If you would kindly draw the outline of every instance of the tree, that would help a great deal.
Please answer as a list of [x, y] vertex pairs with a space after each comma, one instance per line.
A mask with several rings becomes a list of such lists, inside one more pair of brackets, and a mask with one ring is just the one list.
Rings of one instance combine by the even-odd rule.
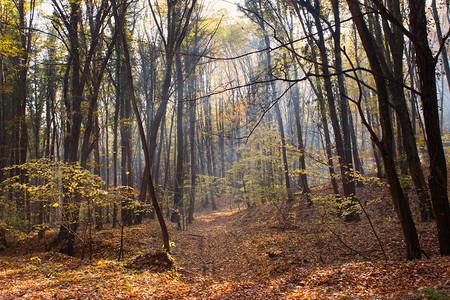
[[266, 25], [264, 13], [265, 8], [261, 1], [246, 1], [246, 9], [243, 9], [253, 22], [254, 21], [259, 26], [262, 32], [262, 37], [266, 51], [266, 69], [268, 73], [267, 76], [270, 81], [270, 91], [268, 91], [268, 99], [270, 99], [269, 106], [273, 105], [281, 140], [281, 144], [284, 176], [288, 201], [294, 201], [293, 194], [291, 187], [286, 150], [286, 140], [284, 126], [281, 111], [279, 105], [279, 97], [276, 86], [275, 78], [272, 74], [274, 67], [272, 61], [272, 57], [270, 49], [270, 39], [266, 30]]
[[[79, 145], [81, 137], [82, 125], [84, 118], [82, 107], [86, 85], [92, 82], [92, 64], [95, 58], [104, 29], [107, 24], [106, 21], [110, 11], [110, 6], [108, 1], [104, 0], [97, 4], [95, 17], [91, 16], [91, 32], [89, 48], [85, 54], [82, 50], [80, 40], [85, 40], [84, 32], [80, 32], [80, 25], [82, 22], [82, 7], [81, 2], [69, 1], [66, 5], [60, 1], [56, 0], [51, 0], [56, 14], [52, 23], [63, 39], [61, 30], [65, 30], [64, 36], [67, 36], [67, 47], [68, 55], [66, 69], [63, 82], [63, 100], [66, 112], [65, 126], [64, 153], [64, 161], [73, 164], [79, 162]], [[63, 206], [63, 218], [64, 222], [60, 227], [59, 233], [53, 244], [55, 246], [61, 242], [66, 241], [67, 245], [62, 251], [70, 255], [74, 255], [74, 250], [75, 234], [77, 230], [79, 221], [79, 208], [80, 196], [69, 197], [68, 190], [64, 197]], [[96, 105], [97, 97], [93, 94], [91, 98], [90, 110], [91, 114], [88, 121], [93, 122], [92, 116]], [[84, 148], [83, 157], [83, 165], [86, 157], [86, 152], [92, 151], [94, 143]], [[84, 136], [84, 140], [88, 143], [91, 132], [87, 131]], [[96, 91], [98, 94], [98, 81]]]
[[[1, 103], [0, 124], [0, 143], [1, 147], [0, 152], [2, 156], [0, 163], [0, 169], [7, 166], [24, 164], [27, 160], [29, 146], [28, 125], [27, 121], [28, 73], [32, 56], [32, 47], [35, 37], [32, 29], [34, 21], [35, 9], [35, 1], [18, 0], [13, 2], [0, 2], [1, 19], [0, 32], [0, 56], [0, 98]], [[21, 214], [26, 211], [29, 217], [30, 204], [24, 202], [25, 197], [16, 197], [17, 205], [20, 209]], [[26, 173], [23, 169], [20, 175], [21, 184], [25, 184], [28, 179]], [[11, 169], [9, 176], [17, 175], [18, 170]], [[0, 171], [0, 179], [5, 179], [3, 171]]]
[[[331, 79], [329, 61], [325, 43], [324, 31], [321, 20], [319, 1], [315, 0], [314, 4], [310, 1], [291, 2], [299, 18], [302, 17], [300, 10], [302, 6], [310, 13], [314, 20], [314, 24], [317, 30], [318, 39], [314, 39], [319, 51], [319, 55], [321, 60], [321, 70], [324, 81], [324, 85], [326, 93], [326, 97], [333, 130], [335, 143], [339, 161], [344, 193], [347, 202], [345, 216], [345, 220], [350, 221], [360, 220], [357, 212], [354, 208], [357, 204], [354, 178], [353, 174], [353, 169], [350, 146], [350, 138], [347, 125], [348, 125], [347, 109], [342, 99], [341, 102], [342, 106], [341, 111], [344, 115], [341, 126], [339, 123]], [[341, 127], [345, 126], [344, 135], [341, 134]], [[335, 35], [335, 41], [339, 41]], [[313, 31], [309, 27], [309, 32]], [[338, 15], [340, 13], [335, 9]], [[310, 26], [309, 22], [307, 25]], [[342, 90], [342, 82], [341, 87]]]
[[[179, 214], [183, 209], [183, 198], [184, 174], [183, 170], [184, 158], [184, 149], [183, 126], [184, 86], [183, 66], [180, 54], [178, 53], [176, 57], [177, 82], [177, 146], [175, 179], [174, 206], [176, 210], [173, 214]], [[178, 227], [181, 228], [180, 220], [178, 220]]]
[[144, 130], [135, 98], [135, 94], [129, 52], [126, 37], [123, 29], [125, 9], [126, 5], [120, 6], [123, 10], [119, 12], [116, 0], [112, 0], [114, 17], [116, 21], [117, 29], [123, 47], [125, 59], [126, 71], [128, 85], [130, 92], [130, 98], [133, 109], [138, 125], [139, 133], [146, 163], [146, 173], [147, 182], [152, 203], [158, 218], [159, 223], [161, 228], [164, 246], [164, 251], [170, 252], [169, 234], [158, 202], [153, 184], [151, 173], [150, 153], [148, 148]]
[[[447, 165], [444, 152], [439, 121], [437, 92], [436, 87], [436, 66], [437, 60], [433, 55], [429, 46], [427, 28], [427, 19], [425, 13], [425, 0], [409, 0], [410, 11], [409, 20], [410, 22], [411, 34], [408, 35], [414, 44], [420, 82], [422, 106], [424, 117], [428, 148], [430, 159], [430, 169], [429, 184], [434, 213], [435, 214], [439, 241], [441, 255], [450, 255], [450, 210], [448, 198], [447, 179]], [[443, 43], [440, 47], [446, 47]]]
[[427, 20], [425, 12], [425, 1], [421, 0], [409, 0], [410, 11], [409, 15], [410, 31], [404, 28], [402, 24], [386, 9], [382, 3], [377, 0], [373, 0], [374, 4], [380, 11], [384, 18], [391, 22], [409, 38], [414, 46], [420, 82], [421, 99], [424, 118], [428, 149], [430, 160], [430, 167], [429, 185], [433, 207], [436, 219], [441, 255], [449, 255], [450, 251], [450, 209], [447, 192], [447, 166], [443, 146], [439, 121], [438, 104], [436, 84], [436, 68], [437, 58], [434, 57], [429, 45], [427, 29]]
[[[156, 147], [157, 136], [160, 125], [165, 115], [170, 94], [170, 89], [172, 78], [172, 70], [175, 56], [181, 45], [186, 35], [191, 18], [192, 13], [196, 5], [197, 0], [191, 0], [182, 4], [177, 0], [167, 0], [167, 15], [165, 20], [161, 19], [161, 8], [157, 2], [153, 5], [149, 0], [149, 5], [161, 39], [164, 46], [165, 60], [165, 69], [163, 85], [161, 93], [161, 101], [154, 117], [150, 130], [149, 140], [150, 148], [150, 158], [153, 160]], [[167, 34], [162, 33], [164, 29], [167, 29]], [[158, 19], [157, 13], [160, 15]]]
[[[348, 5], [370, 64], [376, 84], [379, 112], [382, 131], [382, 140], [379, 140], [374, 131], [368, 125], [366, 121], [365, 124], [371, 135], [371, 137], [375, 142], [380, 150], [383, 160], [386, 176], [390, 189], [390, 193], [398, 216], [401, 224], [407, 250], [407, 258], [412, 259], [421, 258], [421, 252], [416, 229], [409, 206], [409, 201], [401, 186], [396, 170], [392, 148], [393, 137], [391, 116], [389, 111], [388, 90], [386, 79], [383, 75], [382, 64], [386, 63], [379, 57], [382, 57], [381, 51], [377, 45], [373, 36], [369, 31], [363, 17], [359, 4], [351, 0], [347, 0]], [[360, 114], [362, 114], [361, 106], [359, 108]]]
[[[429, 204], [429, 194], [417, 149], [416, 141], [409, 116], [403, 84], [403, 61], [404, 37], [399, 28], [394, 25], [390, 27], [384, 19], [383, 26], [385, 33], [385, 39], [389, 45], [389, 48], [392, 59], [392, 64], [386, 64], [387, 66], [392, 65], [392, 68], [384, 70], [385, 74], [394, 80], [388, 80], [388, 86], [392, 96], [390, 98], [394, 105], [395, 111], [399, 126], [399, 148], [405, 152], [407, 164], [418, 196], [422, 221], [429, 221], [431, 218], [430, 212], [428, 208]], [[402, 19], [399, 2], [395, 1], [389, 1], [388, 4], [397, 21]], [[384, 58], [387, 62], [389, 58], [389, 52]]]

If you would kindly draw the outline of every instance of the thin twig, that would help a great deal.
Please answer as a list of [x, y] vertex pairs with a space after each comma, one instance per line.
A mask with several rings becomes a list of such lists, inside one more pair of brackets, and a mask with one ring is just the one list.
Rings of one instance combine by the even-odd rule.
[[344, 242], [338, 234], [333, 231], [330, 227], [326, 225], [326, 226], [328, 229], [345, 247], [359, 255], [368, 260], [370, 260], [369, 258], [357, 250], [354, 249]]

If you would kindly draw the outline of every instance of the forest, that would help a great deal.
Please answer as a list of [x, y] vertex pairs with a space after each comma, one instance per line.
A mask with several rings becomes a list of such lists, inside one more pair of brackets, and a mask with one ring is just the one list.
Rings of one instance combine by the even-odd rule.
[[0, 0], [0, 299], [450, 299], [450, 210], [448, 197], [450, 148], [450, 1], [444, 0], [263, 0], [121, 0]]

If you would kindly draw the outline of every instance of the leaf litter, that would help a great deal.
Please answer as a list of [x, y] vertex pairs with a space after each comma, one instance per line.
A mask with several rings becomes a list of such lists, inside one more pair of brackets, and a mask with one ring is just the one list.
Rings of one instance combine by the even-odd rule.
[[[160, 251], [162, 243], [157, 222], [152, 220], [142, 224], [126, 228], [124, 236], [124, 261], [117, 262], [120, 237], [120, 229], [109, 229], [94, 233], [92, 241], [92, 259], [88, 260], [86, 245], [78, 244], [77, 253], [84, 253], [84, 259], [44, 251], [56, 233], [48, 233], [42, 241], [35, 236], [23, 240], [0, 254], [0, 299], [7, 299], [450, 299], [450, 257], [440, 257], [434, 223], [416, 223], [422, 248], [429, 258], [412, 261], [404, 261], [405, 253], [400, 228], [389, 201], [385, 188], [368, 185], [358, 190], [358, 197], [364, 201], [389, 260], [385, 259], [366, 218], [357, 223], [346, 223], [337, 219], [327, 218], [315, 207], [309, 207], [303, 199], [291, 204], [281, 203], [271, 203], [240, 211], [223, 208], [219, 211], [197, 216], [196, 220], [184, 231], [177, 230], [174, 225], [168, 223], [173, 247], [170, 257]], [[329, 193], [327, 185], [313, 190], [316, 195]]]

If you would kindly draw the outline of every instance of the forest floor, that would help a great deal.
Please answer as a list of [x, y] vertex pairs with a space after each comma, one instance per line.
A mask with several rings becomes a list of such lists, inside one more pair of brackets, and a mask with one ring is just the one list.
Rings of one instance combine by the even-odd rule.
[[225, 201], [219, 211], [197, 215], [194, 223], [185, 230], [177, 230], [175, 224], [168, 224], [172, 243], [172, 254], [176, 268], [161, 272], [152, 271], [152, 266], [143, 264], [139, 269], [128, 267], [137, 256], [161, 249], [162, 244], [158, 223], [153, 220], [126, 228], [124, 232], [124, 260], [117, 262], [120, 239], [120, 229], [108, 229], [94, 233], [90, 243], [86, 237], [84, 245], [78, 240], [77, 258], [45, 250], [56, 233], [49, 232], [39, 241], [37, 235], [25, 237], [0, 254], [0, 299], [235, 299], [450, 299], [450, 257], [440, 257], [434, 223], [416, 223], [422, 249], [428, 256], [421, 260], [407, 261], [399, 223], [395, 216], [386, 187], [375, 184], [367, 184], [356, 192], [369, 215], [380, 241], [376, 237], [364, 213], [360, 222], [346, 223], [329, 216], [335, 214], [324, 203], [331, 191], [329, 186], [315, 187], [312, 192], [318, 201], [314, 207], [307, 206], [303, 195], [294, 203], [274, 202], [247, 209], [225, 207]]

